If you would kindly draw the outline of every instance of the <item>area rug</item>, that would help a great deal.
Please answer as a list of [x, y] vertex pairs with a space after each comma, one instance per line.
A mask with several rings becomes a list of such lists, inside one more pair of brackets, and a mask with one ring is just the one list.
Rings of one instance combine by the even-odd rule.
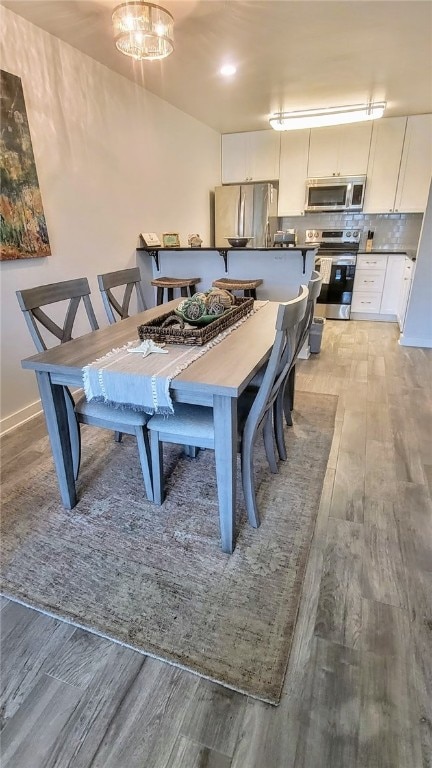
[[48, 440], [45, 436], [31, 450], [43, 452], [41, 458], [4, 483], [2, 491], [2, 549], [3, 593], [11, 598], [160, 659], [170, 662], [235, 690], [274, 704], [279, 700], [290, 651], [301, 591], [332, 439], [337, 397], [297, 392], [293, 427], [286, 430], [288, 461], [280, 463], [278, 475], [271, 475], [260, 440], [255, 451], [256, 482], [262, 521], [259, 529], [251, 528], [247, 520], [238, 471], [238, 505], [236, 550], [230, 556], [220, 550], [214, 455], [211, 450], [201, 451], [195, 459], [184, 456], [179, 446], [166, 446], [165, 461], [167, 498], [161, 508], [146, 501], [135, 441], [127, 435], [119, 445], [106, 430], [83, 429], [83, 459], [77, 488], [80, 501], [71, 512], [61, 506]]

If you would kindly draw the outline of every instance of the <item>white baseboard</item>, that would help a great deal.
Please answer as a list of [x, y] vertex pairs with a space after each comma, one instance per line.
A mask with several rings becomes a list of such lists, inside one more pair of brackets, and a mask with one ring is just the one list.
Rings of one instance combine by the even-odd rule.
[[3, 435], [21, 425], [42, 412], [42, 408], [40, 400], [38, 400], [28, 405], [16, 412], [0, 420], [0, 435]]
[[427, 348], [432, 348], [432, 338], [424, 338], [406, 337], [402, 333], [399, 339], [399, 344], [402, 346], [416, 347]]
[[384, 322], [397, 322], [397, 318], [396, 315], [390, 314], [366, 313], [360, 312], [351, 312], [350, 319], [355, 320], [365, 321]]

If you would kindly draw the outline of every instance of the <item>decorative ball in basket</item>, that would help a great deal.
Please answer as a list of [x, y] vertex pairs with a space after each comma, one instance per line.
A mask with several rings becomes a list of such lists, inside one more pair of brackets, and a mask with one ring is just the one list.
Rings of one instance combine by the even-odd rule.
[[222, 289], [213, 288], [208, 293], [197, 293], [181, 302], [175, 310], [175, 314], [191, 325], [205, 325], [212, 322], [233, 307], [235, 300], [233, 295], [227, 291]]

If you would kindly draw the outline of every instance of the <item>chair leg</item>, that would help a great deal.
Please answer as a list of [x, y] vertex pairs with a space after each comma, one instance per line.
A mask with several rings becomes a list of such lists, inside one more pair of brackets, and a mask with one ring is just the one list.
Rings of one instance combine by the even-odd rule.
[[274, 404], [273, 409], [274, 430], [277, 448], [280, 459], [283, 461], [287, 461], [287, 455], [284, 432], [284, 409], [285, 387], [283, 383]]
[[274, 446], [273, 426], [272, 419], [272, 410], [269, 409], [265, 418], [263, 429], [263, 436], [266, 455], [271, 472], [275, 474], [278, 473], [278, 469], [276, 456]]
[[294, 380], [295, 374], [294, 372], [294, 367], [289, 374], [283, 390], [283, 399], [282, 406], [285, 417], [286, 422], [289, 427], [293, 425], [291, 413], [293, 406]]
[[160, 286], [158, 286], [157, 289], [157, 305], [159, 305], [163, 304], [164, 296], [164, 288]]
[[257, 299], [256, 290], [255, 288], [254, 288], [250, 290], [250, 296], [255, 300]]
[[199, 447], [195, 446], [186, 446], [186, 444], [183, 448], [183, 451], [185, 455], [191, 458], [196, 458], [199, 452]]
[[242, 485], [249, 522], [252, 527], [257, 528], [260, 526], [260, 519], [256, 501], [255, 487], [254, 482], [253, 457], [253, 442], [250, 443], [243, 440], [241, 454]]
[[151, 461], [152, 467], [153, 489], [153, 500], [155, 504], [160, 505], [163, 503], [164, 495], [163, 468], [163, 448], [162, 444], [159, 440], [159, 433], [154, 430], [150, 430]]
[[289, 378], [289, 389], [290, 405], [291, 411], [293, 410], [294, 406], [295, 384], [296, 366], [294, 365], [290, 373]]
[[148, 431], [146, 427], [141, 426], [136, 428], [135, 432], [137, 440], [138, 449], [145, 487], [147, 497], [149, 501], [153, 501], [153, 491], [150, 464], [151, 460], [148, 433]]
[[192, 296], [195, 294], [196, 290], [196, 285], [192, 285], [190, 286], [189, 287], [189, 295]]
[[75, 404], [72, 396], [69, 390], [65, 386], [64, 391], [69, 431], [69, 435], [71, 447], [74, 478], [76, 480], [79, 473], [81, 457], [81, 438], [80, 425], [78, 422], [75, 410]]
[[116, 431], [114, 434], [115, 442], [119, 443], [122, 442], [122, 438], [123, 434], [124, 433]]

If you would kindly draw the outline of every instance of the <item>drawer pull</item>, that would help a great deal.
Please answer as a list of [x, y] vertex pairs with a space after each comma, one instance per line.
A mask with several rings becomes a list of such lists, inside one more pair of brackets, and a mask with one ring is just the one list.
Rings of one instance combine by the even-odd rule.
[[373, 283], [376, 281], [372, 280], [365, 280], [362, 282], [367, 283]]
[[371, 304], [371, 301], [361, 301], [362, 304]]

